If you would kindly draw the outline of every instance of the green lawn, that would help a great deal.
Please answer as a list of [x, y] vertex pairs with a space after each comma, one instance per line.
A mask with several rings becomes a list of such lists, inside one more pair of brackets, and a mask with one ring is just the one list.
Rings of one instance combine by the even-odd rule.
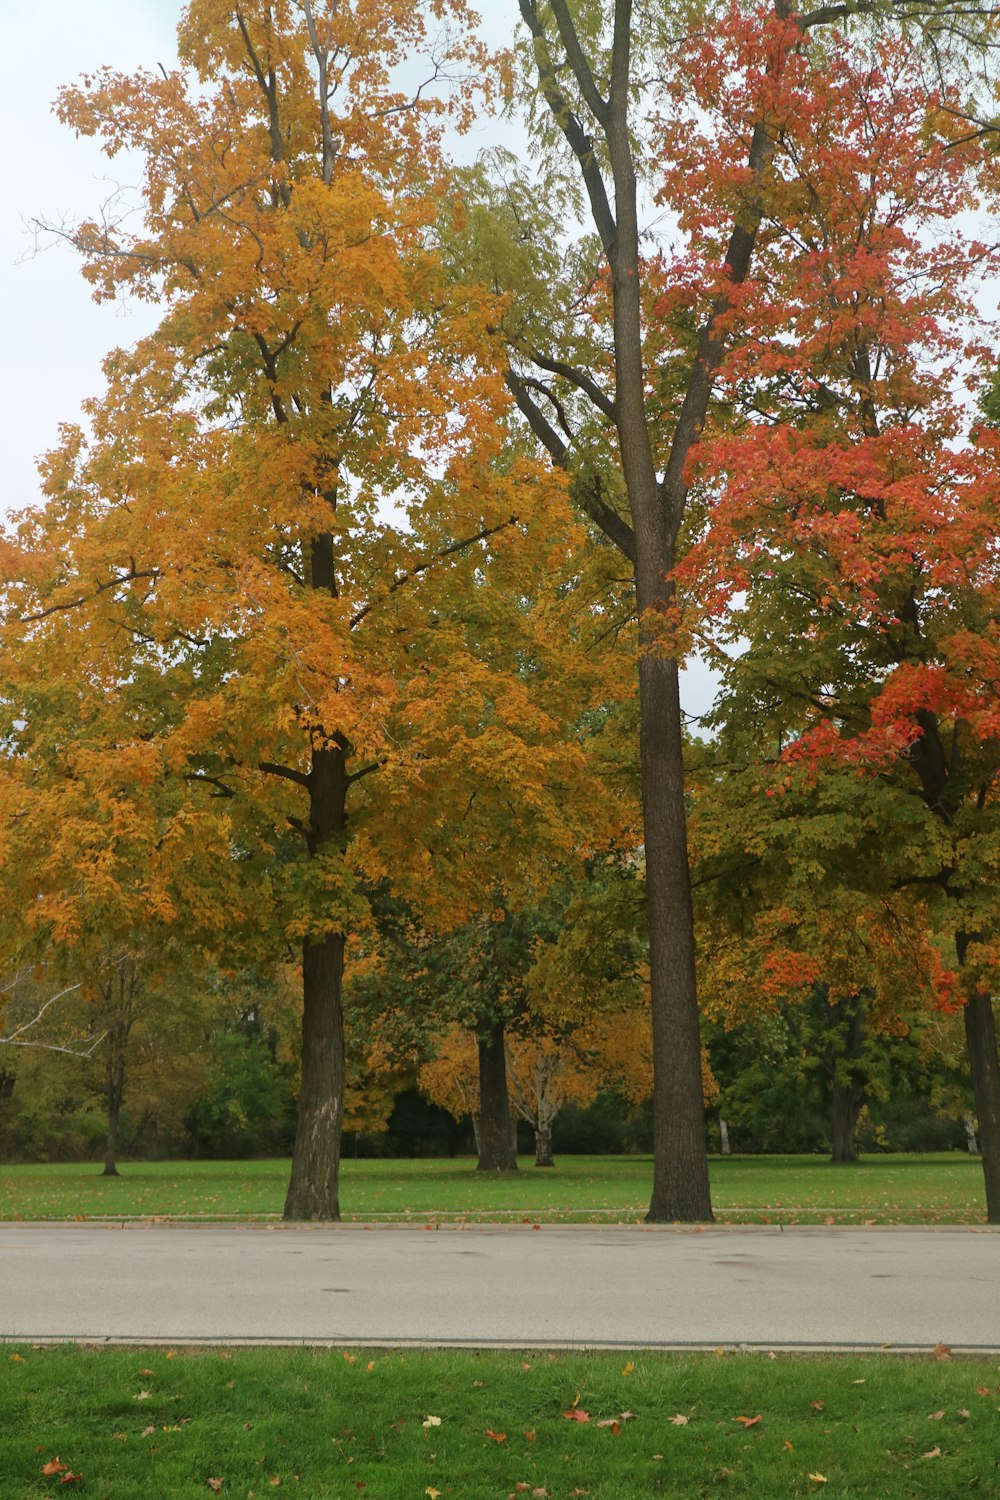
[[625, 1500], [632, 1496], [707, 1497], [890, 1497], [996, 1496], [1000, 1482], [1000, 1372], [995, 1362], [690, 1355], [254, 1350], [226, 1352], [8, 1347], [0, 1352], [0, 1496], [10, 1500], [82, 1492], [108, 1500], [224, 1494], [258, 1499], [277, 1490], [298, 1495], [386, 1500], [501, 1500], [518, 1495]]
[[[344, 1218], [365, 1221], [430, 1217], [440, 1219], [536, 1219], [540, 1221], [634, 1221], [644, 1216], [651, 1187], [651, 1160], [647, 1157], [562, 1157], [553, 1170], [538, 1170], [525, 1158], [518, 1174], [478, 1175], [472, 1159], [344, 1161], [341, 1202]], [[960, 1153], [917, 1156], [875, 1155], [856, 1165], [835, 1167], [820, 1157], [736, 1157], [713, 1160], [711, 1166], [716, 1217], [724, 1222], [979, 1223], [984, 1221], [983, 1181], [979, 1160]], [[255, 1218], [280, 1215], [289, 1172], [287, 1161], [146, 1163], [123, 1166], [120, 1179], [104, 1179], [95, 1164], [0, 1167], [0, 1219], [27, 1219], [111, 1216]]]

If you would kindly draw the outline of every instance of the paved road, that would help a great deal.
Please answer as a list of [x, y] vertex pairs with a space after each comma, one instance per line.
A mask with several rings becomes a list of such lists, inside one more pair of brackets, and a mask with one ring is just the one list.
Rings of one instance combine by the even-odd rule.
[[659, 1347], [736, 1345], [761, 1346], [928, 1347], [940, 1342], [959, 1348], [1000, 1351], [1000, 1233], [984, 1231], [735, 1227], [704, 1229], [567, 1226], [469, 1226], [430, 1230], [406, 1227], [317, 1226], [37, 1225], [0, 1225], [0, 1338], [200, 1342], [395, 1343]]

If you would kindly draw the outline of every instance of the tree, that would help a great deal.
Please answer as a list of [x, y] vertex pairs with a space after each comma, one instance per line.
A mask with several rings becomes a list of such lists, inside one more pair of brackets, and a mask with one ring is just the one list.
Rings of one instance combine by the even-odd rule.
[[[90, 405], [91, 436], [72, 428], [45, 466], [46, 506], [20, 518], [7, 550], [7, 621], [21, 635], [28, 623], [44, 658], [68, 616], [82, 636], [71, 657], [83, 682], [104, 676], [132, 729], [104, 743], [109, 775], [126, 781], [129, 759], [188, 791], [182, 816], [193, 830], [209, 812], [226, 831], [222, 862], [240, 892], [228, 909], [217, 906], [219, 883], [201, 873], [187, 887], [192, 910], [215, 918], [218, 948], [269, 948], [272, 966], [293, 943], [303, 956], [302, 1077], [287, 1217], [337, 1218], [340, 1129], [345, 1085], [341, 989], [348, 939], [368, 924], [367, 887], [383, 875], [408, 793], [427, 774], [418, 721], [449, 709], [452, 740], [461, 737], [474, 656], [453, 654], [469, 575], [547, 567], [569, 533], [560, 488], [505, 449], [502, 373], [493, 354], [494, 297], [448, 287], [433, 241], [451, 200], [439, 143], [448, 106], [433, 86], [402, 93], [395, 77], [404, 60], [426, 55], [429, 81], [482, 61], [463, 0], [437, 3], [191, 0], [179, 26], [182, 72], [126, 78], [106, 70], [61, 95], [60, 115], [78, 131], [102, 136], [110, 156], [125, 146], [145, 155], [144, 221], [137, 234], [110, 218], [73, 233], [98, 297], [123, 289], [165, 305], [159, 328], [133, 350], [109, 357], [107, 395]], [[534, 730], [494, 682], [490, 745], [511, 748], [520, 731], [527, 764]], [[452, 117], [468, 118], [469, 92], [455, 87]], [[411, 876], [426, 850], [410, 836]], [[528, 549], [505, 550], [505, 533], [515, 530]], [[74, 688], [63, 679], [66, 714], [75, 711]]]
[[[981, 1130], [989, 1217], [1000, 1216], [1000, 1082], [991, 997], [997, 924], [992, 868], [998, 757], [993, 633], [997, 607], [994, 434], [970, 430], [955, 385], [982, 357], [974, 301], [974, 277], [993, 257], [964, 232], [958, 215], [975, 204], [994, 170], [979, 128], [969, 122], [962, 80], [928, 87], [918, 51], [889, 32], [845, 40], [835, 58], [796, 57], [773, 154], [773, 212], [756, 273], [733, 312], [733, 354], [721, 378], [727, 423], [714, 425], [700, 448], [698, 487], [709, 523], [684, 561], [685, 579], [714, 620], [713, 636], [723, 653], [738, 637], [748, 643], [726, 663], [726, 712], [770, 739], [771, 753], [746, 784], [755, 798], [802, 801], [836, 810], [835, 820], [812, 819], [830, 845], [865, 853], [840, 890], [867, 885], [887, 907], [910, 899], [926, 980], [944, 1004], [962, 1002]], [[703, 160], [712, 143], [691, 135], [691, 157]], [[813, 857], [822, 874], [830, 862], [822, 845]]]
[[[827, 27], [870, 9], [887, 29], [927, 23], [940, 50], [950, 22], [938, 7], [844, 3], [797, 15], [781, 0], [772, 7], [728, 5], [688, 14], [634, 8], [631, 0], [581, 6], [566, 0], [518, 0], [529, 41], [522, 54], [531, 80], [528, 112], [534, 143], [568, 157], [596, 239], [582, 241], [566, 256], [562, 280], [540, 308], [534, 300], [554, 255], [551, 231], [525, 208], [531, 189], [503, 180], [488, 196], [504, 208], [495, 221], [509, 225], [503, 251], [494, 256], [499, 281], [515, 294], [505, 322], [512, 354], [508, 382], [526, 423], [555, 466], [568, 473], [574, 499], [633, 571], [637, 615], [641, 763], [655, 1066], [655, 1162], [651, 1220], [711, 1218], [700, 1081], [700, 1050], [685, 819], [682, 726], [677, 666], [690, 638], [678, 616], [674, 569], [699, 518], [700, 503], [691, 504], [691, 462], [712, 406], [713, 388], [728, 352], [740, 338], [734, 329], [763, 225], [783, 207], [773, 196], [775, 154], [803, 59], [828, 57]], [[658, 246], [642, 232], [642, 188], [677, 222], [687, 248]], [[574, 190], [557, 165], [533, 197], [562, 206]], [[706, 119], [713, 128], [709, 151], [701, 151]]]

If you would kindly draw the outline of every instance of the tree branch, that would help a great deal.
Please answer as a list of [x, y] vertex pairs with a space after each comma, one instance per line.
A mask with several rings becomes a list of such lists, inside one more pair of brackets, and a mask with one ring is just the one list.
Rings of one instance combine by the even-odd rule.
[[[382, 597], [387, 597], [442, 560], [458, 553], [518, 523], [520, 519], [516, 516], [512, 516], [494, 526], [484, 528], [474, 535], [445, 547], [425, 561], [398, 575], [386, 589]], [[350, 618], [350, 629], [354, 628], [362, 622], [377, 601], [373, 599], [364, 605]]]

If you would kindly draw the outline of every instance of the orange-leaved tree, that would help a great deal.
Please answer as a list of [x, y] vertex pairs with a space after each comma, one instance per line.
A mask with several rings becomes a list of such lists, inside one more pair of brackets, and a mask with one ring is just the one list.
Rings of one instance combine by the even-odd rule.
[[[773, 153], [772, 214], [760, 238], [758, 269], [728, 313], [733, 349], [722, 374], [725, 419], [707, 428], [696, 462], [702, 529], [684, 563], [683, 578], [714, 623], [707, 635], [725, 669], [724, 716], [758, 744], [756, 764], [741, 777], [755, 810], [743, 813], [752, 859], [783, 841], [772, 833], [797, 812], [804, 822], [793, 840], [801, 877], [791, 925], [813, 929], [804, 946], [816, 979], [826, 980], [819, 954], [845, 995], [890, 980], [892, 946], [918, 959], [925, 987], [962, 1002], [981, 1133], [989, 1217], [1000, 1221], [1000, 1079], [992, 1004], [998, 958], [995, 809], [1000, 761], [995, 623], [999, 606], [996, 434], [970, 422], [962, 381], [975, 385], [984, 350], [976, 307], [977, 280], [996, 266], [996, 253], [970, 236], [966, 213], [995, 191], [995, 161], [967, 113], [964, 76], [928, 85], [922, 58], [909, 39], [889, 35], [845, 37], [835, 57], [796, 56]], [[707, 169], [714, 142], [692, 130], [684, 148]], [[738, 98], [730, 103], [734, 129], [746, 128], [751, 112]], [[691, 196], [687, 211], [697, 220], [707, 211], [706, 197]], [[827, 898], [827, 916], [804, 908], [810, 882], [816, 904]], [[699, 837], [711, 840], [711, 803]]]
[[[226, 915], [235, 930], [271, 942], [275, 961], [293, 944], [303, 955], [303, 1035], [298, 1128], [286, 1216], [336, 1219], [344, 1072], [341, 988], [347, 938], [368, 921], [367, 883], [384, 875], [378, 829], [418, 852], [426, 846], [401, 835], [407, 785], [427, 773], [419, 746], [422, 715], [449, 698], [459, 725], [464, 701], [462, 662], [423, 671], [420, 641], [460, 639], [448, 624], [463, 608], [452, 566], [536, 574], [568, 545], [561, 490], [505, 446], [503, 382], [493, 351], [494, 295], [450, 287], [436, 248], [437, 226], [454, 211], [439, 140], [446, 118], [468, 118], [467, 85], [434, 86], [482, 62], [464, 0], [413, 5], [391, 0], [191, 0], [179, 24], [181, 71], [125, 77], [105, 70], [61, 94], [60, 115], [78, 131], [101, 136], [109, 153], [136, 149], [146, 160], [142, 223], [85, 223], [72, 235], [98, 297], [125, 291], [163, 304], [155, 333], [106, 361], [107, 394], [88, 405], [89, 432], [70, 428], [45, 465], [45, 505], [17, 519], [5, 557], [7, 631], [53, 641], [70, 615], [78, 632], [65, 699], [109, 661], [108, 696], [129, 706], [133, 731], [103, 745], [113, 777], [141, 754], [186, 790], [185, 817], [226, 817], [228, 869], [244, 877]], [[143, 699], [132, 663], [138, 654], [157, 689]], [[398, 71], [423, 56], [427, 71], [405, 89]], [[516, 708], [489, 724], [497, 744], [517, 717]], [[216, 888], [203, 876], [194, 883], [210, 905]], [[460, 637], [470, 672], [477, 642]]]

